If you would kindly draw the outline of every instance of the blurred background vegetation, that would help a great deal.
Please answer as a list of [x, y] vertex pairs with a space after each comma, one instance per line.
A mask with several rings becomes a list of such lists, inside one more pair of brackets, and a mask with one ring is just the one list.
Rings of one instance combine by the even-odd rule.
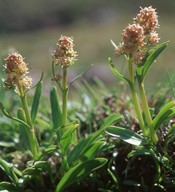
[[78, 53], [78, 61], [72, 68], [71, 76], [73, 76], [92, 64], [94, 64], [91, 70], [87, 72], [86, 76], [90, 79], [95, 76], [97, 76], [105, 82], [110, 84], [114, 84], [119, 81], [113, 76], [108, 67], [107, 58], [112, 57], [118, 65], [121, 70], [125, 71], [124, 59], [120, 58], [116, 60], [113, 48], [110, 43], [110, 39], [117, 43], [121, 42], [121, 33], [128, 23], [132, 23], [132, 18], [135, 17], [141, 7], [152, 5], [157, 11], [160, 17], [159, 16], [160, 29], [157, 31], [160, 33], [161, 41], [170, 41], [168, 48], [165, 51], [159, 58], [157, 62], [154, 66], [147, 80], [148, 88], [154, 88], [158, 82], [163, 83], [168, 81], [167, 72], [173, 76], [174, 71], [175, 47], [174, 33], [175, 29], [174, 23], [175, 11], [175, 1], [169, 0], [164, 1], [160, 0], [149, 0], [145, 1], [141, 0], [127, 0], [123, 1], [115, 0], [45, 0], [32, 0], [28, 1], [14, 0], [6, 0], [4, 1], [0, 0], [0, 50], [2, 58], [7, 56], [9, 50], [15, 49], [24, 56], [26, 61], [31, 66], [31, 76], [36, 80], [40, 78], [41, 71], [45, 72], [45, 77], [46, 81], [45, 86], [47, 86], [47, 82], [50, 82], [51, 74], [51, 65], [52, 57], [51, 55], [58, 39], [62, 35], [73, 36], [75, 44], [75, 49]]

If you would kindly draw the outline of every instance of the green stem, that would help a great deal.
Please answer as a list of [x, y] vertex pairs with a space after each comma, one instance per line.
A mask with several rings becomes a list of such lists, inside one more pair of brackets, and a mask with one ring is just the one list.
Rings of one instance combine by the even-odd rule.
[[139, 88], [142, 102], [144, 114], [145, 114], [145, 119], [146, 119], [150, 134], [151, 138], [155, 144], [157, 143], [158, 139], [153, 127], [152, 122], [152, 118], [150, 113], [148, 104], [145, 91], [144, 86], [144, 82], [138, 82], [139, 84]]
[[63, 68], [63, 73], [62, 88], [62, 122], [63, 126], [65, 126], [67, 122], [67, 102], [68, 94], [67, 79], [67, 68]]
[[130, 56], [128, 59], [128, 64], [130, 79], [132, 84], [130, 86], [131, 91], [134, 104], [137, 116], [137, 117], [139, 121], [140, 126], [144, 135], [147, 136], [147, 131], [146, 133], [144, 121], [143, 119], [141, 110], [139, 101], [135, 85], [134, 75], [134, 71], [132, 63], [132, 60]]
[[[67, 107], [68, 93], [67, 76], [67, 68], [64, 68], [63, 66], [63, 76], [61, 89], [62, 91], [62, 118], [63, 134], [64, 132], [64, 127], [67, 123]], [[60, 174], [63, 176], [68, 169], [69, 169], [69, 165], [67, 159], [67, 154], [65, 150], [61, 147], [62, 158], [62, 162], [60, 170]]]
[[147, 122], [148, 125], [151, 129], [152, 125], [152, 120], [151, 115], [149, 110], [149, 106], [148, 105], [146, 96], [144, 87], [144, 83], [142, 82], [140, 83], [139, 84], [139, 88], [142, 101], [143, 108]]
[[135, 86], [132, 86], [131, 89], [132, 96], [136, 112], [138, 120], [139, 120], [140, 127], [144, 135], [144, 136], [148, 136], [148, 134], [145, 128], [146, 128], [144, 122], [142, 115], [141, 108], [140, 110], [140, 105], [137, 93], [135, 89]]
[[30, 128], [28, 131], [28, 137], [30, 144], [30, 150], [32, 154], [34, 159], [36, 159], [37, 156], [39, 151], [39, 147], [38, 142], [36, 138], [35, 132], [32, 122], [28, 107], [28, 105], [26, 99], [26, 94], [25, 94], [23, 89], [20, 85], [19, 83], [18, 86], [19, 91], [22, 104], [26, 118], [26, 121]]

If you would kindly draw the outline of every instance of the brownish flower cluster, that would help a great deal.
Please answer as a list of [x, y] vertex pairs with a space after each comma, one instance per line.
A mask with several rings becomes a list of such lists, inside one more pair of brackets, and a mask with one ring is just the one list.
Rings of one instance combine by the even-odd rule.
[[152, 8], [152, 6], [148, 6], [150, 7], [141, 8], [140, 12], [139, 13], [134, 20], [135, 20], [135, 22], [139, 24], [143, 27], [145, 35], [146, 34], [148, 34], [153, 31], [157, 28], [159, 27], [158, 18], [158, 16], [155, 10], [155, 9]]
[[76, 59], [77, 55], [77, 54], [76, 50], [75, 52], [73, 48], [74, 46], [73, 39], [70, 37], [65, 36], [61, 36], [58, 41], [57, 46], [57, 47], [54, 52], [54, 59], [55, 59], [57, 64], [61, 66], [66, 68], [72, 64], [73, 64]]
[[16, 52], [13, 53], [8, 55], [9, 56], [5, 59], [5, 63], [4, 68], [7, 75], [7, 78], [5, 82], [4, 83], [6, 88], [9, 89], [14, 89], [20, 86], [25, 90], [30, 88], [32, 84], [32, 79], [26, 75], [30, 72], [29, 71], [27, 65], [24, 61], [23, 57], [18, 53]]
[[122, 34], [123, 38], [123, 43], [120, 43], [118, 46], [114, 45], [115, 49], [115, 52], [117, 56], [124, 54], [132, 56], [133, 62], [136, 64], [140, 64], [142, 60], [145, 56], [146, 52], [148, 46], [153, 45], [158, 43], [160, 39], [158, 34], [155, 30], [159, 27], [158, 20], [158, 16], [156, 10], [151, 7], [153, 6], [148, 6], [150, 7], [141, 8], [140, 12], [139, 13], [134, 20], [133, 24], [130, 24], [127, 26]]
[[133, 25], [128, 25], [124, 31], [123, 36], [123, 50], [127, 53], [131, 53], [131, 54], [135, 52], [138, 48], [140, 46], [144, 46], [145, 42], [144, 41], [144, 33], [143, 29], [140, 25], [136, 24], [131, 24]]

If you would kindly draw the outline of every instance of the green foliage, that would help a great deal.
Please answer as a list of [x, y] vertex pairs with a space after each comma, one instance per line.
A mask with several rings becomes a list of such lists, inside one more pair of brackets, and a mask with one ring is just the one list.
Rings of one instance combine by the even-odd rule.
[[37, 86], [35, 92], [35, 94], [33, 100], [31, 111], [31, 117], [33, 124], [35, 121], [38, 109], [41, 96], [42, 92], [42, 81], [40, 81]]
[[144, 141], [143, 137], [131, 130], [125, 128], [113, 126], [109, 126], [106, 130], [107, 133], [112, 136], [117, 137], [130, 144], [138, 146], [143, 145], [144, 145]]
[[146, 56], [143, 60], [143, 62], [139, 65], [137, 66], [136, 73], [137, 76], [139, 81], [142, 82], [143, 82], [144, 79], [148, 72], [150, 68], [157, 58], [166, 47], [167, 47], [168, 43], [166, 42], [161, 44], [160, 44], [156, 46], [155, 46], [149, 50]]
[[17, 185], [18, 181], [18, 178], [15, 172], [16, 169], [10, 164], [4, 160], [2, 159], [0, 159], [0, 166], [3, 170], [8, 176], [15, 185]]
[[108, 58], [109, 65], [111, 70], [115, 76], [119, 78], [120, 80], [124, 81], [130, 86], [132, 86], [132, 84], [130, 80], [122, 75], [115, 67], [111, 58]]
[[154, 119], [153, 122], [153, 126], [156, 132], [160, 127], [161, 125], [167, 122], [172, 118], [175, 116], [175, 107], [174, 109], [175, 102], [173, 101], [170, 102], [163, 106], [159, 113], [157, 115]]
[[99, 168], [104, 165], [107, 161], [105, 158], [95, 158], [97, 159], [92, 159], [78, 164], [69, 170], [63, 177], [57, 186], [56, 191], [57, 192], [61, 192], [66, 187], [77, 181], [81, 180], [87, 176], [93, 171]]
[[[86, 158], [85, 154], [90, 153], [92, 159], [93, 151], [91, 151], [91, 150], [94, 144], [97, 145], [96, 142], [97, 141], [100, 139], [101, 135], [105, 130], [110, 125], [119, 121], [123, 118], [122, 115], [111, 114], [109, 117], [107, 117], [103, 123], [98, 131], [94, 133], [90, 134], [89, 135], [87, 138], [83, 138], [74, 148], [70, 153], [68, 157], [68, 161], [70, 164], [79, 160], [87, 159], [87, 156]], [[103, 144], [102, 142], [101, 144]]]
[[57, 90], [56, 87], [53, 87], [51, 90], [50, 95], [50, 99], [52, 114], [52, 118], [54, 126], [55, 129], [60, 128], [61, 128], [62, 124], [61, 111], [59, 103]]
[[[28, 128], [22, 124], [20, 124], [19, 127], [20, 139], [21, 137], [22, 144], [26, 150], [30, 150], [31, 147], [30, 144], [28, 137]], [[23, 109], [18, 109], [17, 114], [18, 118], [25, 122], [26, 122], [25, 114], [24, 113]]]
[[[144, 88], [144, 80], [153, 63], [166, 47], [168, 43], [163, 43], [158, 45], [149, 47], [146, 55], [141, 64], [136, 66], [132, 66], [132, 54], [125, 55], [129, 66], [129, 77], [125, 77], [113, 64], [112, 59], [108, 59], [110, 68], [114, 75], [127, 84], [131, 90], [132, 100], [128, 93], [121, 94], [118, 88], [112, 90], [98, 79], [94, 79], [94, 85], [92, 85], [85, 80], [75, 85], [74, 91], [71, 96], [79, 99], [68, 102], [68, 90], [77, 79], [83, 76], [86, 71], [75, 77], [72, 81], [68, 81], [68, 67], [63, 66], [58, 72], [64, 72], [58, 77], [55, 72], [55, 67], [59, 65], [56, 60], [52, 64], [53, 75], [53, 79], [59, 87], [59, 92], [56, 87], [52, 87], [50, 93], [50, 99], [42, 97], [42, 77], [37, 84], [34, 95], [27, 95], [28, 91], [23, 92], [21, 84], [21, 91], [18, 95], [21, 101], [6, 110], [5, 93], [1, 94], [1, 99], [0, 108], [3, 115], [0, 118], [0, 145], [1, 149], [0, 154], [0, 190], [24, 192], [29, 192], [40, 191], [45, 192], [52, 191], [59, 192], [69, 190], [83, 191], [88, 186], [88, 191], [102, 191], [106, 192], [121, 191], [157, 191], [161, 190], [168, 191], [175, 187], [174, 135], [175, 131], [174, 119], [175, 115], [175, 103], [170, 96], [169, 91], [173, 91], [173, 86], [161, 94], [158, 94], [148, 102]], [[151, 111], [148, 105], [151, 102], [153, 110]], [[14, 111], [17, 111], [17, 117], [13, 116]], [[132, 114], [135, 109], [137, 118]], [[58, 93], [61, 93], [61, 99]], [[31, 106], [27, 105], [31, 102]]]

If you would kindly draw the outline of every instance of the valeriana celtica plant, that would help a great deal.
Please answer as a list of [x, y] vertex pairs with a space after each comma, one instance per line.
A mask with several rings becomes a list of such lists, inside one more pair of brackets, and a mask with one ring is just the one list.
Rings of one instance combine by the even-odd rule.
[[[146, 140], [151, 143], [157, 145], [158, 141], [157, 133], [160, 127], [160, 125], [169, 119], [174, 115], [174, 109], [175, 101], [172, 101], [165, 105], [154, 119], [148, 104], [147, 98], [144, 86], [144, 81], [147, 74], [151, 66], [159, 55], [167, 46], [167, 42], [158, 44], [160, 39], [158, 33], [155, 31], [159, 28], [158, 17], [156, 10], [150, 6], [141, 9], [138, 15], [133, 19], [133, 23], [128, 25], [124, 30], [122, 34], [123, 42], [118, 45], [111, 41], [115, 49], [115, 53], [117, 57], [122, 55], [125, 56], [126, 61], [128, 66], [128, 77], [126, 77], [119, 72], [114, 65], [111, 59], [109, 57], [109, 64], [111, 69], [116, 76], [127, 83], [131, 91], [132, 97], [140, 127], [142, 131], [144, 137], [142, 138], [138, 135], [134, 135], [141, 141], [142, 139]], [[122, 134], [126, 134], [128, 130], [122, 129], [118, 135], [122, 138]], [[130, 132], [130, 136], [135, 133]], [[108, 130], [111, 134], [113, 133], [109, 130]]]
[[[54, 126], [55, 131], [57, 134], [57, 143], [60, 150], [62, 159], [61, 166], [59, 170], [59, 174], [61, 179], [57, 186], [56, 191], [59, 192], [71, 184], [86, 177], [92, 171], [100, 167], [106, 163], [106, 158], [95, 158], [96, 154], [104, 143], [100, 138], [101, 134], [105, 131], [106, 127], [119, 120], [123, 117], [121, 115], [113, 114], [106, 119], [102, 125], [100, 130], [95, 133], [89, 134], [87, 138], [79, 138], [79, 125], [76, 120], [74, 121], [68, 121], [67, 107], [68, 103], [68, 92], [71, 85], [74, 81], [84, 74], [84, 72], [73, 79], [72, 81], [68, 82], [67, 78], [68, 72], [72, 64], [76, 61], [77, 57], [77, 53], [74, 48], [73, 38], [65, 36], [61, 36], [58, 41], [57, 46], [54, 52], [53, 57], [52, 67], [53, 75], [52, 80], [56, 82], [61, 90], [62, 97], [61, 104], [60, 102], [57, 91], [55, 87], [53, 87], [50, 94], [50, 98], [52, 113], [52, 118]], [[56, 74], [56, 67], [58, 68], [58, 72]]]
[[[66, 152], [71, 141], [71, 137], [67, 137], [65, 140], [66, 146], [62, 143], [61, 139], [63, 135], [66, 131], [67, 127], [66, 128], [67, 122], [67, 103], [69, 87], [67, 80], [67, 77], [68, 69], [75, 61], [77, 57], [77, 53], [78, 52], [74, 51], [74, 47], [73, 38], [65, 36], [61, 36], [58, 40], [57, 46], [55, 50], [54, 50], [52, 66], [53, 77], [52, 80], [56, 81], [57, 85], [58, 84], [61, 91], [62, 97], [62, 106], [60, 110], [60, 105], [56, 95], [57, 94], [55, 88], [52, 89], [51, 94], [51, 105], [52, 109], [53, 121], [55, 121], [55, 129], [57, 129], [58, 142], [59, 142], [60, 147], [62, 155], [63, 167], [62, 173], [63, 172], [69, 169], [69, 166], [67, 162], [67, 157]], [[69, 130], [73, 132], [77, 126], [77, 124], [68, 127]], [[56, 75], [55, 70], [56, 65], [59, 69], [59, 70]], [[56, 108], [55, 106], [55, 101], [57, 104]], [[70, 131], [70, 135], [72, 134]]]
[[[4, 179], [4, 181], [0, 182], [0, 190], [8, 189], [12, 191], [23, 191], [32, 190], [36, 191], [39, 189], [43, 191], [47, 191], [51, 189], [53, 191], [60, 192], [70, 185], [83, 179], [89, 176], [90, 173], [103, 166], [107, 161], [107, 159], [97, 156], [105, 143], [102, 139], [102, 134], [108, 126], [122, 119], [122, 115], [112, 114], [104, 120], [99, 130], [90, 134], [86, 137], [82, 137], [78, 129], [79, 125], [77, 120], [69, 120], [67, 110], [68, 91], [71, 84], [84, 73], [84, 72], [76, 77], [70, 82], [67, 81], [67, 73], [69, 68], [76, 59], [77, 55], [73, 48], [74, 46], [72, 37], [61, 36], [58, 41], [56, 48], [53, 55], [53, 64], [52, 62], [53, 75], [52, 80], [58, 84], [62, 95], [61, 103], [58, 94], [57, 88], [53, 87], [50, 92], [51, 114], [51, 122], [49, 122], [49, 139], [42, 141], [39, 146], [37, 138], [37, 131], [34, 127], [36, 117], [40, 98], [42, 85], [41, 81], [37, 84], [31, 108], [28, 107], [27, 98], [27, 93], [31, 88], [32, 80], [28, 75], [28, 67], [21, 55], [17, 53], [10, 54], [5, 61], [7, 62], [4, 67], [8, 78], [4, 82], [5, 88], [14, 90], [19, 96], [22, 102], [22, 109], [18, 109], [18, 118], [10, 115], [5, 109], [1, 102], [0, 106], [1, 110], [5, 116], [20, 123], [19, 129], [20, 131], [20, 137], [24, 145], [24, 149], [29, 150], [33, 156], [33, 160], [29, 159], [21, 170], [0, 157], [0, 167], [8, 177], [8, 180]], [[44, 180], [47, 178], [50, 182], [47, 189]], [[54, 72], [57, 66], [59, 74]], [[38, 127], [44, 128], [43, 125], [37, 124]], [[56, 158], [57, 161], [53, 160]]]
[[[36, 135], [34, 126], [34, 122], [35, 120], [38, 107], [38, 104], [41, 92], [42, 83], [40, 81], [36, 90], [35, 99], [33, 101], [33, 105], [30, 113], [27, 101], [27, 91], [31, 89], [32, 83], [32, 78], [28, 76], [29, 70], [27, 65], [23, 57], [18, 53], [16, 52], [9, 54], [5, 61], [4, 69], [6, 73], [7, 77], [7, 78], [4, 82], [4, 86], [7, 90], [11, 89], [15, 91], [19, 97], [21, 101], [22, 105], [22, 109], [18, 109], [18, 118], [12, 116], [8, 114], [1, 102], [0, 105], [1, 109], [4, 115], [20, 123], [21, 128], [20, 126], [21, 137], [24, 145], [26, 149], [30, 151], [33, 157], [33, 159], [36, 159], [39, 154], [39, 146]], [[40, 95], [36, 95], [37, 94], [38, 91]]]

